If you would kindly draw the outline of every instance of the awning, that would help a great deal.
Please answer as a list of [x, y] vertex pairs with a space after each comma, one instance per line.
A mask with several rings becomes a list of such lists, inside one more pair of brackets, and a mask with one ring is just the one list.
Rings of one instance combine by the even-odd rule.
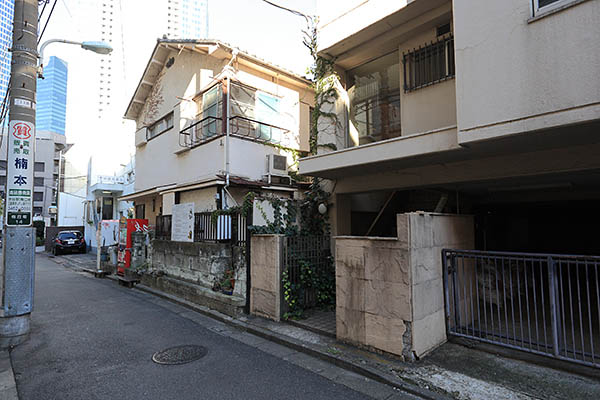
[[124, 201], [128, 201], [133, 200], [150, 195], [156, 194], [160, 194], [160, 192], [166, 190], [175, 186], [175, 184], [166, 185], [158, 186], [152, 188], [139, 191], [122, 196], [117, 199]]

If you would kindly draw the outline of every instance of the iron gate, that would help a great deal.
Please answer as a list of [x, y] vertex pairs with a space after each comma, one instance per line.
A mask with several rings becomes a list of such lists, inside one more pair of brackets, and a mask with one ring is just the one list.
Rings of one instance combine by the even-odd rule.
[[564, 255], [450, 250], [444, 249], [442, 253], [447, 330], [450, 335], [459, 336], [597, 367], [600, 367], [600, 257]]

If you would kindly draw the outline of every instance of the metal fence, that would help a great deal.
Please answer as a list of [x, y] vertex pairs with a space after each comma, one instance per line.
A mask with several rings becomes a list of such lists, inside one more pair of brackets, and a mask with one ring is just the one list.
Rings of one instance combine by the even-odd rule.
[[157, 239], [166, 240], [170, 240], [171, 236], [171, 229], [172, 217], [173, 216], [169, 215], [156, 216], [156, 222], [155, 235]]
[[[232, 243], [236, 245], [245, 246], [247, 241], [247, 230], [248, 226], [246, 216], [238, 213], [230, 215], [221, 215], [214, 219], [211, 212], [194, 213], [194, 242], [225, 242]], [[172, 215], [164, 215], [162, 216], [157, 216], [156, 223], [156, 239], [171, 240], [171, 231]]]
[[300, 288], [303, 293], [303, 303], [304, 307], [313, 307], [317, 304], [316, 291], [312, 288], [303, 288], [301, 275], [303, 262], [311, 266], [313, 271], [317, 273], [329, 273], [334, 274], [334, 271], [327, 270], [332, 266], [331, 261], [330, 236], [285, 236], [283, 246], [283, 254], [284, 270], [287, 271], [291, 284]]
[[444, 277], [447, 329], [450, 334], [562, 359], [600, 368], [600, 257], [563, 255], [452, 250], [442, 250]]

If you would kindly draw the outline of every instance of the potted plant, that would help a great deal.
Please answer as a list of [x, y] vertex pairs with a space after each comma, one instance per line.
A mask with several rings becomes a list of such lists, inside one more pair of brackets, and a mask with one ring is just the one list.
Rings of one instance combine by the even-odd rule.
[[229, 295], [232, 295], [233, 293], [234, 288], [235, 284], [235, 280], [234, 271], [232, 270], [226, 270], [224, 274], [224, 276], [220, 284], [222, 293]]

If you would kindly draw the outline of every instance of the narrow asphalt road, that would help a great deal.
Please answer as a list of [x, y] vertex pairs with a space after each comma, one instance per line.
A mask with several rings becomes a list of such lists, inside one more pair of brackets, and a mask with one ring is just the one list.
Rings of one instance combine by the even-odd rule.
[[[367, 399], [367, 393], [376, 398], [395, 399], [401, 396], [391, 388], [371, 381], [281, 346], [233, 329], [219, 322], [153, 296], [118, 286], [114, 281], [98, 279], [60, 266], [44, 255], [38, 255], [36, 265], [36, 286], [31, 336], [26, 343], [13, 349], [11, 355], [20, 398], [24, 400], [53, 399]], [[158, 365], [151, 360], [153, 353], [177, 345], [202, 345], [209, 351], [204, 358], [184, 365]], [[347, 386], [369, 388], [360, 392], [353, 390]], [[343, 384], [354, 380], [354, 386]]]

